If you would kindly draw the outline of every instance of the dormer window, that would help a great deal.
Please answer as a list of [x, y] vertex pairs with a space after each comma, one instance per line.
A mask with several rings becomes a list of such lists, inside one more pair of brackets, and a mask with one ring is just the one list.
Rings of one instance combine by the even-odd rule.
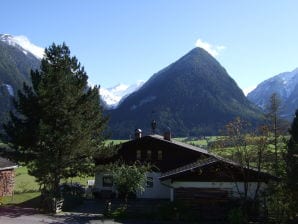
[[141, 160], [141, 150], [137, 150], [136, 153], [136, 158], [137, 160]]
[[158, 160], [162, 160], [162, 155], [163, 157], [162, 153], [162, 150], [158, 150], [157, 155]]
[[147, 150], [147, 160], [151, 160], [152, 152], [151, 150]]

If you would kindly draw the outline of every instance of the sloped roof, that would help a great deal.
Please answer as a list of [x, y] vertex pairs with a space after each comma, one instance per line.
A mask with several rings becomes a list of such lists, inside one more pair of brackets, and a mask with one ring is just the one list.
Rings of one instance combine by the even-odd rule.
[[209, 154], [213, 156], [205, 159], [199, 160], [197, 162], [191, 163], [181, 167], [162, 173], [159, 179], [162, 180], [170, 179], [173, 177], [186, 172], [191, 171], [198, 168], [202, 168], [209, 165], [221, 162], [222, 163], [231, 165], [233, 167], [240, 168], [240, 167], [245, 169], [245, 170], [249, 172], [258, 173], [263, 177], [265, 177], [271, 179], [278, 180], [278, 178], [277, 177], [265, 172], [259, 170], [253, 167], [248, 167], [242, 166], [238, 163], [233, 161], [216, 155], [211, 154]]
[[148, 137], [149, 137], [160, 140], [160, 141], [167, 142], [169, 144], [173, 144], [181, 147], [187, 149], [202, 153], [202, 154], [211, 155], [207, 150], [200, 148], [199, 147], [188, 144], [172, 139], [169, 141], [170, 140], [165, 140], [163, 136], [158, 135], [154, 134], [156, 135], [148, 135]]
[[190, 170], [202, 167], [213, 163], [218, 161], [219, 160], [213, 157], [211, 157], [209, 158], [203, 159], [193, 163], [188, 164], [184, 166], [180, 167], [177, 168], [166, 172], [161, 175], [160, 179], [165, 179], [169, 178], [174, 175], [176, 175], [180, 173], [183, 173]]
[[[99, 156], [95, 158], [96, 164], [107, 164], [119, 160], [127, 162], [132, 162], [136, 161], [136, 150], [143, 150], [141, 159], [138, 161], [143, 162], [148, 162], [145, 155], [145, 150], [153, 150], [153, 155], [150, 161], [160, 172], [164, 172], [184, 165], [190, 163], [194, 162], [200, 158], [211, 157], [211, 154], [206, 150], [192, 145], [177, 141], [173, 139], [169, 140], [165, 140], [163, 136], [154, 134], [155, 135], [147, 135], [140, 138], [133, 139], [120, 144], [118, 148], [117, 152], [110, 157], [104, 158]], [[162, 150], [163, 158], [162, 160], [157, 159], [157, 150]]]
[[18, 166], [14, 163], [5, 158], [1, 157], [0, 158], [0, 170], [4, 170], [13, 169], [17, 167]]

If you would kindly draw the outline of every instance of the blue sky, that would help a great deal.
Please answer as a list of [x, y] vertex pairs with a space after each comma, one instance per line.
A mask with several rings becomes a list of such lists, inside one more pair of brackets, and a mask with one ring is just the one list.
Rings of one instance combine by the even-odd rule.
[[1, 2], [0, 27], [0, 33], [27, 36], [32, 43], [42, 47], [48, 47], [52, 42], [59, 43], [66, 42], [72, 52], [84, 66], [87, 72], [91, 83], [108, 87], [121, 83], [131, 84], [139, 80], [146, 80], [153, 74], [179, 58], [195, 47], [197, 40], [204, 44], [208, 43], [218, 54], [217, 59], [241, 88], [251, 87], [268, 78], [279, 73], [292, 70], [298, 67], [297, 55], [298, 51], [298, 1], [285, 0], [281, 1], [263, 0], [227, 0], [223, 1], [217, 0], [134, 0], [47, 0], [12, 0]]

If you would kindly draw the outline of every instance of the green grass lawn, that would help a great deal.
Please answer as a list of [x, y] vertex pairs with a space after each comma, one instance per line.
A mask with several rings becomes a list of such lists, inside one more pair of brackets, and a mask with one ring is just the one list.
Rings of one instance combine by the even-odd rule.
[[105, 145], [111, 144], [111, 143], [115, 145], [117, 145], [128, 141], [130, 140], [123, 140], [125, 139], [121, 140], [117, 140], [109, 139], [107, 140], [105, 140]]
[[31, 192], [27, 193], [16, 193], [12, 196], [7, 196], [3, 197], [2, 202], [5, 205], [14, 205], [28, 207], [36, 207], [37, 203], [34, 203], [34, 201], [37, 201], [40, 195], [40, 192]]
[[26, 167], [18, 167], [16, 170], [15, 185], [14, 194], [13, 196], [9, 196], [3, 197], [2, 202], [4, 204], [16, 205], [20, 205], [25, 202], [33, 199], [39, 197], [40, 193], [39, 190], [39, 186], [34, 177], [29, 175]]
[[[28, 173], [28, 169], [25, 167], [18, 167], [16, 170], [15, 185], [14, 194], [13, 196], [9, 196], [3, 197], [1, 202], [6, 205], [15, 205], [29, 207], [35, 207], [37, 206], [39, 195], [40, 197], [39, 185], [36, 181], [35, 177], [29, 175]], [[87, 184], [87, 180], [94, 179], [94, 177], [90, 176], [86, 176], [88, 177], [80, 177], [70, 178], [61, 182], [75, 183], [79, 183], [82, 185], [86, 186]]]
[[215, 141], [218, 137], [219, 136], [205, 136], [204, 138], [192, 137], [182, 137], [174, 138], [174, 140], [175, 140], [189, 144], [193, 145], [198, 147], [207, 148], [208, 144], [208, 142], [210, 142]]
[[35, 179], [35, 177], [29, 175], [28, 173], [28, 169], [25, 167], [18, 167], [16, 170], [15, 189], [15, 194], [38, 191], [39, 190], [39, 186]]

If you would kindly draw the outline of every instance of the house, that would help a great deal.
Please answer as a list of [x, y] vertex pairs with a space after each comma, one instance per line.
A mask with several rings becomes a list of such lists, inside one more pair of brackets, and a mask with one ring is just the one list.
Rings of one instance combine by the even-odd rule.
[[10, 161], [2, 157], [0, 157], [0, 196], [11, 196], [13, 195], [14, 183], [15, 177], [15, 173], [14, 169], [18, 166], [17, 165]]
[[[142, 137], [140, 130], [137, 130], [135, 139], [121, 144], [117, 154], [111, 159], [124, 161], [129, 164], [138, 161], [142, 163], [146, 162], [151, 164], [156, 168], [151, 172], [147, 174], [147, 185], [144, 192], [137, 192], [137, 198], [144, 198], [157, 199], [182, 200], [209, 197], [236, 198], [245, 195], [253, 199], [256, 189], [265, 190], [267, 182], [274, 178], [274, 177], [266, 173], [260, 172], [255, 169], [243, 167], [236, 163], [210, 153], [207, 150], [174, 140], [169, 133], [162, 136], [154, 134]], [[116, 192], [112, 177], [109, 173], [98, 172], [95, 177], [95, 191], [100, 192]], [[103, 162], [97, 159], [97, 165]]]
[[186, 165], [164, 173], [159, 177], [160, 181], [165, 184], [167, 183], [171, 191], [171, 201], [176, 200], [203, 200], [210, 199], [223, 200], [234, 199], [242, 197], [246, 197], [248, 199], [254, 199], [257, 190], [260, 193], [265, 190], [268, 182], [277, 178], [269, 174], [265, 173], [253, 168], [246, 168], [234, 162], [215, 155], [212, 155], [211, 157], [192, 163]]

